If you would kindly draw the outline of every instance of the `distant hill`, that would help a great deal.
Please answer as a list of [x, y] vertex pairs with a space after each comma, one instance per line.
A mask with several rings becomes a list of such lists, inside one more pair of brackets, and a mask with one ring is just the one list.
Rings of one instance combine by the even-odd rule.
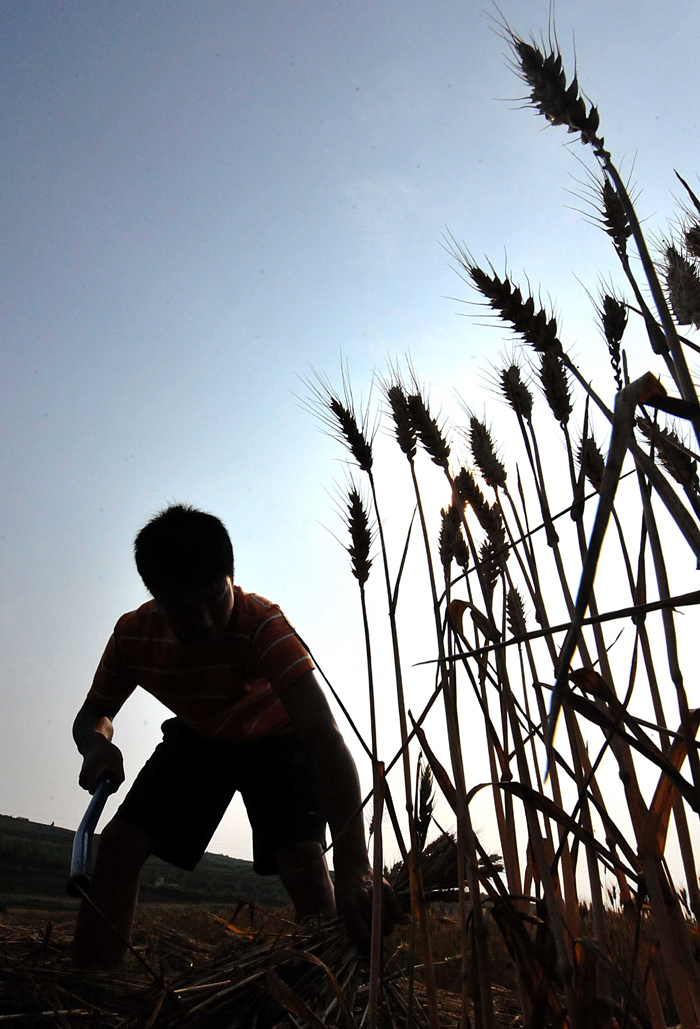
[[[38, 906], [46, 899], [46, 907], [69, 907], [77, 904], [66, 895], [66, 883], [69, 871], [74, 832], [64, 828], [32, 822], [26, 818], [0, 815], [0, 906]], [[253, 871], [252, 862], [206, 853], [193, 873], [182, 871], [156, 858], [148, 858], [140, 877], [140, 900], [149, 903], [188, 903], [214, 905], [233, 903], [242, 898], [267, 907], [286, 906], [290, 903], [278, 877], [259, 877]], [[100, 838], [96, 835], [93, 842], [93, 858]]]

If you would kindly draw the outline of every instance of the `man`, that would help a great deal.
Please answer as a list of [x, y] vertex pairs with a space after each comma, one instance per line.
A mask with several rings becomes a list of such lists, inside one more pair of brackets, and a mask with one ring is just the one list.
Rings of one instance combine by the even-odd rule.
[[[217, 518], [187, 506], [174, 504], [153, 518], [135, 537], [136, 566], [153, 599], [119, 619], [72, 732], [83, 761], [79, 783], [92, 794], [105, 773], [117, 789], [124, 779], [122, 755], [112, 741], [114, 717], [138, 684], [160, 700], [176, 716], [163, 724], [163, 739], [134, 782], [112, 821], [102, 831], [90, 893], [94, 906], [83, 901], [76, 926], [75, 959], [83, 967], [116, 967], [123, 959], [135, 912], [140, 868], [151, 853], [187, 870], [196, 866], [236, 790], [241, 790], [253, 831], [254, 867], [259, 874], [278, 873], [294, 904], [296, 917], [344, 915], [354, 936], [366, 946], [371, 925], [371, 871], [366, 852], [357, 771], [313, 673], [313, 662], [277, 606], [233, 584], [233, 554], [227, 530]], [[399, 914], [395, 896], [384, 883], [384, 928], [390, 930]], [[334, 841], [335, 888], [331, 882], [323, 852], [327, 819]], [[119, 931], [115, 935], [96, 909]]]

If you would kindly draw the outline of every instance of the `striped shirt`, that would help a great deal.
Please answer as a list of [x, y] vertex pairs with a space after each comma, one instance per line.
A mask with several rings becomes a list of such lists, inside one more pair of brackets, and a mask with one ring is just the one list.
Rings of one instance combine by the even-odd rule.
[[234, 586], [234, 609], [224, 634], [207, 643], [185, 644], [178, 642], [154, 600], [121, 616], [108, 643], [87, 697], [88, 701], [122, 704], [139, 685], [199, 733], [229, 741], [252, 741], [268, 735], [279, 735], [290, 731], [290, 725], [279, 696], [301, 675], [315, 666], [278, 606], [259, 596]]

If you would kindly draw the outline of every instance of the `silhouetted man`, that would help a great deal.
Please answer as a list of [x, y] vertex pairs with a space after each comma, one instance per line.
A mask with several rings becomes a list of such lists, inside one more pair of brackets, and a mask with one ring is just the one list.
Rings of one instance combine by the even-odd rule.
[[[102, 831], [92, 882], [90, 898], [125, 939], [129, 936], [136, 906], [139, 871], [150, 853], [186, 870], [196, 867], [235, 792], [240, 789], [253, 828], [254, 870], [262, 875], [278, 873], [293, 902], [296, 917], [344, 915], [359, 943], [367, 944], [371, 919], [371, 872], [366, 852], [357, 771], [314, 675], [312, 660], [278, 607], [234, 584], [233, 549], [226, 529], [217, 517], [179, 504], [158, 513], [135, 537], [136, 566], [153, 599], [118, 619], [87, 697], [74, 722], [73, 735], [83, 760], [79, 783], [92, 793], [106, 773], [117, 789], [124, 779], [122, 755], [112, 741], [114, 717], [138, 685], [161, 701], [176, 716], [163, 723], [163, 739], [142, 769], [111, 822]], [[110, 967], [123, 961], [125, 945], [85, 900], [76, 925], [75, 956], [80, 966]], [[326, 820], [335, 842], [335, 888], [330, 880], [324, 854]], [[396, 898], [384, 883], [384, 926], [389, 930], [398, 916]]]

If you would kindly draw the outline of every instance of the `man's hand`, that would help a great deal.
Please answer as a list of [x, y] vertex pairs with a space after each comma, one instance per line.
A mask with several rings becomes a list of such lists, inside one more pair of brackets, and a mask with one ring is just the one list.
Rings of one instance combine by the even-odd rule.
[[[353, 873], [336, 873], [335, 890], [337, 913], [346, 919], [349, 929], [359, 946], [369, 951], [371, 937], [373, 885], [371, 869], [367, 868]], [[389, 883], [383, 879], [381, 884], [382, 894], [382, 931], [384, 935], [389, 934], [397, 922], [403, 919], [403, 915], [399, 903]]]
[[116, 791], [124, 780], [123, 758], [120, 750], [99, 732], [95, 732], [93, 740], [83, 746], [83, 763], [79, 777], [79, 785], [93, 795], [102, 777], [107, 773], [112, 783], [112, 790]]
[[106, 773], [112, 781], [112, 791], [116, 791], [124, 780], [123, 758], [119, 749], [111, 743], [113, 732], [112, 720], [122, 704], [106, 705], [86, 700], [77, 715], [73, 725], [73, 738], [80, 753], [83, 757], [83, 764], [79, 777], [79, 785], [94, 795], [100, 780]]

